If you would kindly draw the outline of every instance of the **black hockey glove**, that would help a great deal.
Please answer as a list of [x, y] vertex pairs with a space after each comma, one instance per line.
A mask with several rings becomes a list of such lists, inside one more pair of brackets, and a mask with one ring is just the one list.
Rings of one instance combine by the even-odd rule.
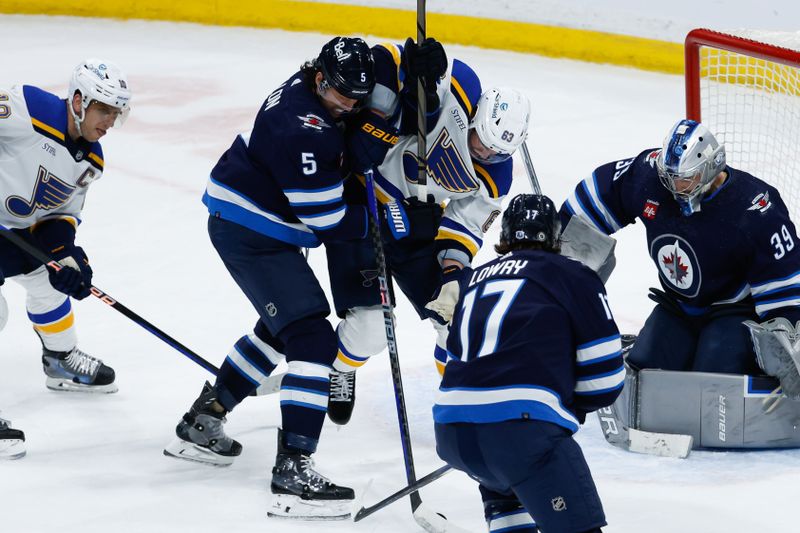
[[418, 91], [417, 80], [421, 77], [423, 81], [423, 87], [425, 92], [426, 110], [429, 113], [439, 108], [440, 103], [437, 91], [437, 82], [447, 71], [447, 57], [441, 44], [432, 38], [428, 38], [419, 46], [409, 37], [404, 45], [403, 66], [406, 73], [405, 87], [407, 94], [413, 106], [417, 107]]
[[460, 294], [460, 284], [459, 282], [465, 271], [458, 266], [452, 265], [443, 268], [440, 284], [432, 296], [430, 301], [425, 305], [425, 315], [430, 318], [443, 325], [448, 325], [452, 320], [454, 310]]
[[55, 289], [76, 299], [81, 300], [92, 294], [90, 290], [93, 273], [86, 255], [82, 248], [74, 245], [69, 245], [51, 252], [52, 257], [63, 266], [58, 272], [51, 268], [48, 269], [50, 283]]
[[379, 166], [383, 161], [389, 149], [398, 142], [398, 134], [397, 129], [390, 125], [384, 118], [369, 110], [361, 111], [348, 126], [346, 141], [351, 169], [356, 172], [363, 173], [374, 167]]
[[428, 200], [423, 202], [414, 197], [407, 198], [400, 202], [392, 202], [384, 205], [384, 221], [395, 240], [407, 239], [403, 242], [410, 242], [433, 241], [436, 237], [443, 214], [443, 207], [435, 201], [433, 195], [428, 195]]
[[415, 80], [422, 78], [426, 92], [435, 92], [438, 80], [443, 77], [446, 72], [448, 63], [446, 54], [442, 44], [429, 36], [420, 44], [415, 43], [411, 37], [407, 39], [404, 46], [403, 65], [408, 78]]

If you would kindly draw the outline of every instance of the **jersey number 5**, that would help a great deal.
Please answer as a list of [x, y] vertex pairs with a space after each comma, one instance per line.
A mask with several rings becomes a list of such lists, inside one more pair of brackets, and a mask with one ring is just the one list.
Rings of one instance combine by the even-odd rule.
[[[492, 295], [501, 295], [487, 316], [483, 325], [482, 336], [482, 343], [475, 357], [481, 357], [495, 352], [499, 343], [499, 337], [503, 321], [520, 290], [525, 283], [525, 279], [511, 279], [509, 280], [496, 280], [488, 282], [483, 286], [481, 299]], [[479, 287], [465, 295], [462, 305], [463, 313], [459, 331], [462, 350], [461, 360], [465, 361], [469, 359], [470, 345], [469, 327]]]
[[311, 175], [317, 172], [317, 164], [314, 158], [314, 153], [305, 153], [301, 153], [302, 165], [302, 170], [305, 175]]

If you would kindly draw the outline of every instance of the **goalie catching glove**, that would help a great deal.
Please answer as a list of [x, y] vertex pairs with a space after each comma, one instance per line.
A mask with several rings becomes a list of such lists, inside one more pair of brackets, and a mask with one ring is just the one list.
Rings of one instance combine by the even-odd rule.
[[451, 265], [444, 268], [442, 272], [442, 279], [439, 287], [434, 294], [430, 302], [425, 307], [428, 317], [443, 325], [448, 325], [452, 320], [454, 310], [459, 298], [460, 290], [459, 280], [461, 280], [462, 270], [459, 266]]
[[788, 397], [795, 400], [800, 399], [800, 374], [798, 370], [798, 363], [800, 363], [800, 339], [798, 335], [797, 326], [793, 326], [786, 318], [780, 317], [760, 323], [748, 320], [742, 323], [749, 328], [759, 366], [768, 374], [779, 380], [784, 394]]

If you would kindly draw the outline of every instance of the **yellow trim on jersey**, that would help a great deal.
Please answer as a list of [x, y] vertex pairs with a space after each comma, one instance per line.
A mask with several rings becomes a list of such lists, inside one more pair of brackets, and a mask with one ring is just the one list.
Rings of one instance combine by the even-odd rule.
[[[131, 18], [191, 22], [216, 25], [261, 27], [339, 35], [361, 34], [368, 27], [370, 35], [380, 35], [390, 39], [405, 39], [417, 21], [415, 9], [405, 10], [357, 5], [287, 0], [216, 0], [212, 2], [197, 0], [166, 3], [161, 0], [105, 0], [99, 3], [82, 0], [3, 0], [0, 4], [0, 13], [60, 15], [125, 19]], [[427, 17], [427, 33], [444, 43], [513, 51], [608, 64], [628, 66], [646, 70], [677, 74], [684, 72], [683, 44], [602, 32], [507, 20], [428, 12]]]
[[31, 117], [31, 121], [34, 126], [38, 128], [46, 131], [52, 135], [63, 141], [65, 140], [65, 136], [63, 132], [44, 123], [35, 118]]
[[398, 91], [402, 86], [400, 80], [400, 75], [401, 55], [398, 47], [391, 43], [380, 43], [379, 45], [387, 50], [392, 56], [395, 64], [397, 68], [397, 85]]
[[359, 361], [352, 359], [346, 355], [340, 350], [339, 350], [337, 355], [337, 359], [348, 366], [355, 368], [359, 368], [365, 364], [367, 360]]
[[32, 232], [40, 225], [45, 222], [56, 220], [61, 220], [65, 221], [69, 223], [77, 230], [78, 226], [78, 222], [76, 218], [72, 216], [66, 215], [60, 216], [50, 216], [39, 220], [27, 229]]
[[88, 157], [96, 163], [101, 167], [105, 166], [104, 165], [104, 160], [98, 156], [98, 155], [93, 152], [90, 152], [88, 156]]
[[491, 198], [499, 198], [499, 192], [497, 187], [494, 181], [488, 172], [482, 167], [478, 164], [473, 162], [473, 165], [477, 173], [480, 174], [486, 184], [490, 189], [489, 194]]
[[[382, 204], [390, 203], [395, 200], [381, 189], [379, 184], [375, 183], [376, 187], [375, 191], [377, 200]], [[359, 174], [355, 174], [360, 183], [366, 188], [366, 180], [364, 175]]]
[[442, 376], [443, 378], [445, 372], [446, 364], [441, 362], [437, 360], [436, 362], [435, 360], [436, 366], [436, 368], [441, 378]]
[[469, 117], [472, 117], [473, 113], [473, 107], [467, 96], [465, 92], [455, 77], [451, 77], [451, 84], [456, 91], [459, 97], [467, 111]]
[[44, 334], [51, 334], [49, 335], [60, 333], [66, 331], [74, 325], [74, 315], [71, 310], [68, 315], [56, 322], [46, 325], [33, 324], [34, 329]]
[[466, 237], [462, 234], [452, 232], [444, 228], [440, 228], [437, 233], [436, 240], [454, 240], [465, 246], [474, 258], [478, 251], [478, 247], [476, 242]]

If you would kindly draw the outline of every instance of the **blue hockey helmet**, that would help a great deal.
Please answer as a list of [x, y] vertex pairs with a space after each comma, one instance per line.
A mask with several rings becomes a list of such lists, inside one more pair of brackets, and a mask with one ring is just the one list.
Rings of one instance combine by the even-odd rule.
[[704, 125], [693, 120], [683, 119], [674, 125], [664, 140], [662, 149], [656, 160], [656, 166], [661, 183], [668, 189], [679, 204], [683, 215], [688, 216], [700, 209], [700, 202], [703, 196], [709, 189], [713, 181], [726, 167], [726, 155], [724, 147]]
[[375, 84], [374, 62], [371, 50], [364, 40], [359, 38], [336, 37], [324, 45], [314, 65], [322, 72], [327, 83], [343, 96], [358, 100], [362, 100], [371, 94]]
[[544, 195], [530, 194], [520, 194], [513, 198], [503, 214], [500, 241], [512, 246], [518, 243], [540, 243], [545, 250], [553, 250], [557, 248], [561, 229], [561, 225], [558, 211], [551, 199]]

